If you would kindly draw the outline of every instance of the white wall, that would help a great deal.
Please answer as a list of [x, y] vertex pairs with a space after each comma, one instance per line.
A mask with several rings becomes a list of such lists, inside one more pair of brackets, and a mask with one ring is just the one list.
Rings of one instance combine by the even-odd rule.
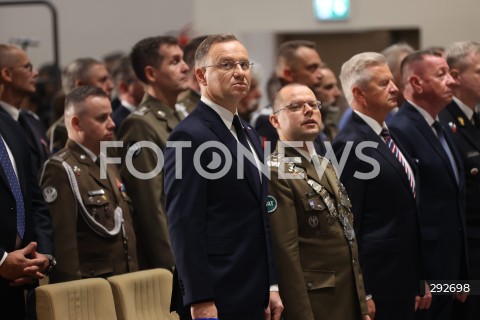
[[[121, 51], [128, 52], [135, 42], [145, 37], [162, 34], [180, 29], [193, 20], [193, 11], [192, 0], [52, 0], [58, 11], [60, 54], [60, 64], [64, 65], [76, 58], [89, 56], [99, 59], [105, 54], [114, 51]], [[38, 67], [41, 63], [49, 62], [53, 59], [50, 12], [43, 6], [19, 7], [8, 7], [0, 6], [0, 43], [7, 43], [12, 36], [26, 36], [38, 39], [41, 43], [37, 48], [29, 47], [28, 52], [33, 62]]]

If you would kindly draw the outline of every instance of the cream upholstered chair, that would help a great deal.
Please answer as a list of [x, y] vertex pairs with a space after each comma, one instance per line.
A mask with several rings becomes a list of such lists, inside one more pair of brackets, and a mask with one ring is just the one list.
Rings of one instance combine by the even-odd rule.
[[111, 287], [105, 279], [97, 278], [92, 278], [53, 284], [42, 285], [36, 288], [36, 308], [37, 320], [76, 320], [80, 319], [97, 320], [117, 320]]
[[177, 313], [170, 313], [170, 305], [173, 277], [171, 272], [165, 269], [156, 269], [144, 270], [106, 278], [111, 285], [114, 298], [118, 320], [171, 320], [178, 319]]

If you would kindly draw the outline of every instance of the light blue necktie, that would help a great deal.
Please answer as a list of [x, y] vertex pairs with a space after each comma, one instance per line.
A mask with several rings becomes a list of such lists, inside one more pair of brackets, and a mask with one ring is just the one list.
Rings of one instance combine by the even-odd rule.
[[24, 201], [22, 193], [18, 179], [16, 175], [8, 153], [3, 139], [0, 134], [0, 163], [6, 175], [9, 187], [14, 197], [16, 205], [17, 221], [17, 231], [20, 237], [23, 239], [25, 231], [25, 210]]
[[446, 140], [445, 135], [443, 131], [443, 127], [441, 125], [438, 121], [435, 121], [432, 126], [436, 130], [438, 137], [439, 140], [448, 157], [451, 164], [451, 166], [455, 176], [458, 185], [459, 181], [458, 169], [452, 153], [450, 148]]

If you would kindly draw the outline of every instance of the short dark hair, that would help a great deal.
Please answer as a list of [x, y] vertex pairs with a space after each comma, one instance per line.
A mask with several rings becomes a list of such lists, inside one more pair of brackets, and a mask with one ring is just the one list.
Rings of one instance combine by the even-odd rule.
[[419, 50], [412, 53], [408, 55], [402, 60], [401, 65], [401, 72], [402, 76], [403, 76], [406, 66], [409, 66], [416, 62], [418, 62], [423, 61], [426, 56], [430, 56], [443, 57], [443, 53], [440, 51], [436, 49], [428, 48], [430, 49]]
[[195, 63], [195, 53], [198, 47], [198, 46], [209, 36], [206, 35], [197, 37], [191, 39], [183, 49], [184, 53], [184, 60], [189, 67], [190, 70], [193, 70]]
[[154, 37], [149, 37], [141, 40], [134, 45], [130, 54], [130, 59], [132, 67], [138, 79], [143, 82], [147, 84], [147, 80], [144, 71], [145, 67], [150, 66], [157, 66], [161, 64], [164, 58], [161, 54], [159, 49], [163, 45], [171, 46], [172, 45], [178, 45], [178, 41], [175, 37], [171, 36], [158, 36]]
[[211, 35], [206, 38], [198, 47], [195, 53], [195, 65], [198, 66], [205, 58], [213, 45], [219, 43], [234, 41], [238, 41], [238, 39], [232, 34], [214, 34], [216, 35]]
[[296, 56], [296, 52], [299, 48], [304, 47], [306, 47], [312, 49], [316, 49], [316, 46], [314, 42], [305, 40], [290, 40], [292, 41], [287, 41], [281, 44], [279, 47], [277, 51], [277, 60], [280, 58], [284, 58], [285, 60], [290, 61], [295, 60]]
[[84, 102], [87, 98], [92, 97], [103, 97], [109, 99], [109, 96], [101, 89], [97, 87], [89, 86], [81, 86], [75, 88], [66, 95], [65, 102], [65, 110], [70, 108], [79, 103]]

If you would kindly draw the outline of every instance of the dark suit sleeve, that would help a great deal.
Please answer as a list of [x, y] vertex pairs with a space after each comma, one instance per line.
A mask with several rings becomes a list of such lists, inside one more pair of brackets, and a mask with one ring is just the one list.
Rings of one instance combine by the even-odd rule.
[[[183, 294], [183, 302], [186, 306], [199, 301], [214, 300], [214, 293], [205, 246], [208, 191], [207, 180], [198, 173], [193, 164], [194, 153], [198, 146], [188, 133], [180, 131], [174, 131], [168, 139], [172, 142], [192, 142], [192, 147], [183, 148], [181, 158], [176, 159], [176, 149], [172, 147], [165, 148], [165, 181], [166, 207], [169, 224], [169, 232], [179, 276], [180, 288]], [[181, 172], [182, 178], [176, 178], [176, 174]]]

